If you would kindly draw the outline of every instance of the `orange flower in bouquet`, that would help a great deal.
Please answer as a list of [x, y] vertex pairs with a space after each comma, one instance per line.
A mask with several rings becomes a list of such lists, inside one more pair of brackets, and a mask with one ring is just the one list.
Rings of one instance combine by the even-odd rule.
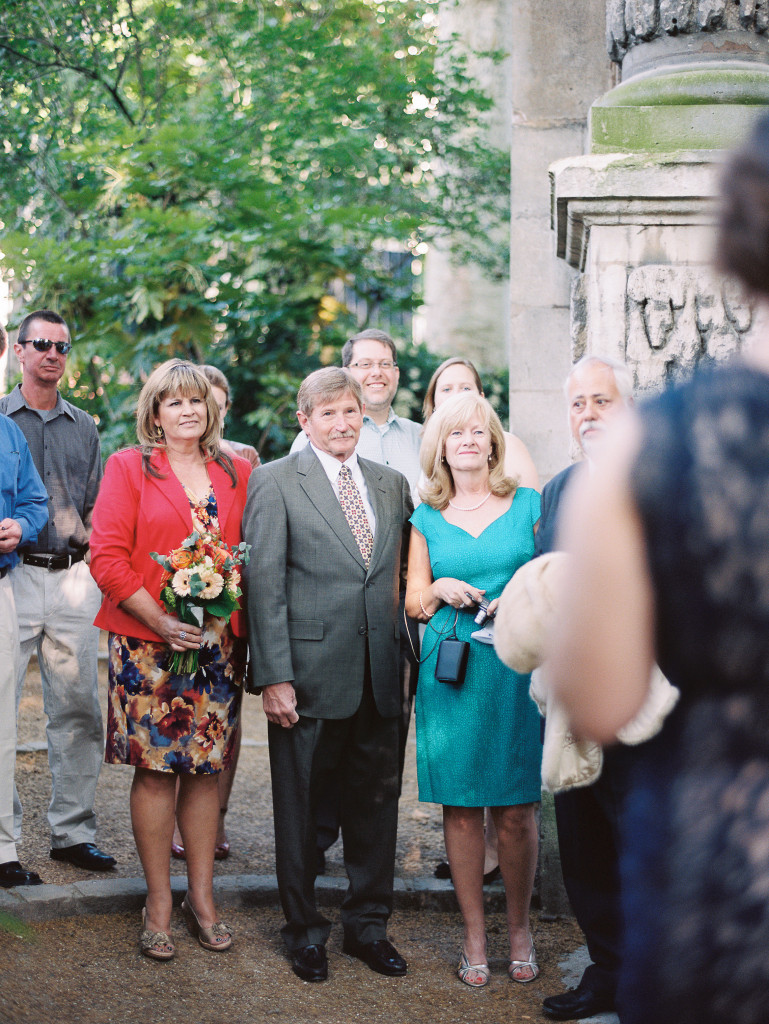
[[[250, 547], [246, 542], [230, 548], [218, 535], [193, 531], [179, 547], [164, 555], [154, 552], [149, 555], [164, 568], [160, 600], [166, 610], [184, 622], [202, 627], [205, 614], [229, 621], [233, 612], [240, 608], [239, 598], [242, 594], [240, 567], [248, 563]], [[174, 652], [170, 668], [174, 674], [189, 674], [197, 671], [199, 660], [198, 651]]]

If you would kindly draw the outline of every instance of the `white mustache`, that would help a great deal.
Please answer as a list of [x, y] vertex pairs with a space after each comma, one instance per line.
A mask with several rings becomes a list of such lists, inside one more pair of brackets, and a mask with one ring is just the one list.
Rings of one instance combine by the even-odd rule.
[[583, 439], [585, 434], [589, 431], [598, 431], [602, 432], [605, 431], [606, 427], [604, 423], [598, 420], [593, 420], [581, 424], [579, 431], [580, 439]]

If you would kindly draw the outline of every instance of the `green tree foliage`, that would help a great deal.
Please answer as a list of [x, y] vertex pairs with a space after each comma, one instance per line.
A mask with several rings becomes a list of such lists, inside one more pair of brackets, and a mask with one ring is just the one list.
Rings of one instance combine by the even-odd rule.
[[[442, 56], [435, 34], [438, 0], [4, 0], [0, 14], [0, 212], [4, 269], [23, 290], [26, 308], [44, 305], [58, 309], [73, 326], [72, 395], [98, 416], [106, 449], [131, 441], [136, 384], [157, 362], [172, 355], [217, 363], [229, 376], [236, 399], [227, 434], [259, 443], [267, 458], [282, 453], [296, 428], [292, 415], [296, 384], [311, 368], [335, 360], [348, 333], [414, 302], [409, 289], [396, 288], [380, 253], [385, 243], [408, 256], [443, 233], [463, 233], [489, 274], [506, 274], [506, 255], [487, 243], [484, 225], [507, 216], [508, 157], [482, 143], [478, 128], [489, 100], [477, 91], [461, 60]], [[339, 281], [354, 287], [365, 312], [355, 317], [340, 298]]]

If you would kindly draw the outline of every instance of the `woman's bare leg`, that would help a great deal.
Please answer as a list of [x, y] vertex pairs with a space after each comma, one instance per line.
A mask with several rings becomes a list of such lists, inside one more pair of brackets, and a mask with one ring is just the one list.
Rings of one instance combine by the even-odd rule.
[[232, 743], [233, 748], [230, 766], [218, 775], [219, 809], [218, 829], [216, 839], [216, 845], [221, 846], [227, 842], [227, 838], [225, 826], [225, 816], [227, 812], [231, 792], [238, 763], [241, 744], [241, 725], [238, 723]]
[[146, 927], [151, 931], [169, 932], [172, 906], [170, 875], [170, 851], [174, 825], [174, 809], [176, 778], [174, 774], [136, 767], [130, 794], [130, 805], [133, 833], [147, 886], [146, 906], [147, 910]]
[[483, 808], [443, 806], [444, 835], [447, 854], [451, 865], [452, 878], [464, 925], [463, 949], [471, 965], [486, 963], [486, 944], [483, 893], [483, 872], [484, 850], [483, 827]]
[[507, 918], [511, 959], [525, 960], [529, 957], [531, 942], [529, 915], [533, 885], [537, 862], [538, 838], [534, 803], [505, 807], [492, 808], [498, 835], [499, 862], [506, 892]]
[[180, 785], [176, 813], [186, 853], [188, 888], [191, 900], [202, 926], [209, 927], [218, 920], [213, 897], [213, 883], [214, 851], [219, 814], [218, 774], [182, 774], [180, 778]]

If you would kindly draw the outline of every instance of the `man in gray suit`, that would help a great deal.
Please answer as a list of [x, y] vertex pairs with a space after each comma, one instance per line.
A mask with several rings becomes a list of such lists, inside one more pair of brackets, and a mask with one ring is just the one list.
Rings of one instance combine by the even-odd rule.
[[371, 969], [391, 977], [406, 974], [407, 964], [385, 937], [391, 911], [398, 801], [399, 631], [397, 615], [399, 582], [404, 567], [412, 502], [407, 479], [399, 472], [358, 457], [355, 450], [364, 416], [361, 385], [342, 368], [331, 367], [312, 372], [299, 389], [297, 419], [310, 440], [307, 447], [252, 474], [244, 520], [244, 537], [253, 547], [247, 572], [249, 639], [267, 714], [273, 796], [278, 886], [287, 923], [282, 931], [296, 974], [308, 982], [327, 979], [326, 943], [331, 925], [314, 903], [317, 799], [333, 774], [342, 777], [342, 831], [349, 888], [341, 910], [345, 952], [363, 959]]

